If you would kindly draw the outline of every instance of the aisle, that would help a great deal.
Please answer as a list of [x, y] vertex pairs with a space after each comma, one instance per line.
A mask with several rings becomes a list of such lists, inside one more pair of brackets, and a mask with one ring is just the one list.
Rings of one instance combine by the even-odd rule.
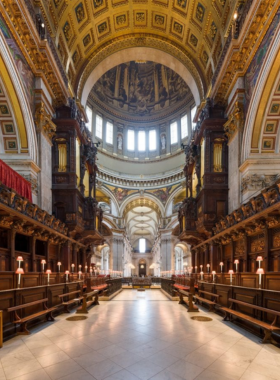
[[152, 290], [141, 293], [133, 290], [125, 290], [110, 302], [101, 302], [99, 306], [93, 307], [85, 320], [70, 322], [65, 319], [76, 314], [64, 314], [56, 318], [54, 323], [44, 324], [33, 330], [31, 336], [19, 336], [5, 343], [4, 348], [0, 349], [0, 379], [37, 380], [140, 380], [180, 380], [184, 379], [211, 380], [239, 379], [248, 380], [259, 380], [280, 379], [279, 365], [280, 361], [280, 350], [274, 346], [260, 344], [258, 338], [228, 323], [223, 322], [222, 318], [212, 313], [205, 313], [201, 311], [199, 315], [213, 318], [211, 322], [200, 322], [190, 319], [198, 313], [188, 313], [185, 307], [169, 300], [158, 290]]

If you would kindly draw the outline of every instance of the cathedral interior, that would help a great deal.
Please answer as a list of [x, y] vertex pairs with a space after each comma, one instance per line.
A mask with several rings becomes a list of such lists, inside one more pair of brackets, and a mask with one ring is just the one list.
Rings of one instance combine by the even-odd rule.
[[0, 379], [129, 380], [231, 379], [258, 380], [280, 379], [280, 58], [280, 0], [1, 0], [0, 5]]

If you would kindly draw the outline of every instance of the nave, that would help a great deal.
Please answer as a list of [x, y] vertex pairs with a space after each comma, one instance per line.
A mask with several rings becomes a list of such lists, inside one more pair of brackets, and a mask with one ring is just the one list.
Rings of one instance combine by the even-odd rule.
[[18, 336], [7, 341], [0, 351], [1, 364], [0, 371], [0, 379], [35, 380], [95, 380], [139, 380], [179, 380], [183, 379], [212, 380], [236, 379], [249, 380], [257, 380], [280, 379], [279, 367], [280, 359], [280, 349], [273, 345], [260, 343], [260, 339], [231, 323], [223, 321], [222, 317], [212, 313], [206, 313], [202, 307], [198, 316], [209, 316], [213, 321], [203, 322], [190, 319], [198, 313], [188, 313], [186, 307], [170, 300], [159, 290], [152, 289], [141, 292], [132, 289], [123, 291], [110, 302], [100, 301], [100, 305], [91, 309], [86, 319], [72, 322], [65, 320], [73, 315], [61, 314], [50, 324], [42, 324], [32, 329], [30, 336]]

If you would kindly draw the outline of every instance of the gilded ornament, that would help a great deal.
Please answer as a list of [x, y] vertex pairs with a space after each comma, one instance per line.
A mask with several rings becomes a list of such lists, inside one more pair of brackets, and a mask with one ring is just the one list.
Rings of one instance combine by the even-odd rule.
[[144, 22], [145, 20], [145, 13], [143, 12], [137, 12], [136, 15], [136, 21], [139, 22]]
[[98, 32], [101, 34], [108, 30], [107, 22], [104, 22], [99, 25], [98, 26]]
[[251, 245], [251, 250], [252, 252], [256, 252], [263, 251], [264, 250], [265, 242], [264, 238], [260, 239], [258, 239], [252, 242]]
[[182, 34], [183, 28], [183, 26], [177, 22], [174, 22], [173, 26], [173, 30], [179, 34]]
[[214, 21], [213, 21], [211, 25], [210, 33], [212, 40], [214, 40], [217, 33], [217, 27]]
[[192, 34], [191, 33], [190, 40], [191, 44], [196, 47], [198, 43], [198, 41], [197, 37], [196, 37]]
[[202, 59], [206, 66], [207, 62], [208, 64], [208, 58], [209, 60], [208, 53], [207, 55], [206, 51], [203, 51], [202, 55]]
[[51, 115], [47, 113], [45, 106], [43, 102], [41, 102], [37, 104], [35, 112], [35, 118], [34, 118], [36, 126], [38, 131], [42, 131], [49, 139], [51, 141], [56, 131], [56, 127], [54, 123], [53, 123], [51, 119], [52, 119]]
[[160, 15], [155, 15], [155, 24], [160, 25], [164, 25], [164, 17]]
[[122, 25], [126, 24], [126, 15], [124, 14], [116, 17], [116, 21], [117, 25]]
[[280, 234], [278, 234], [274, 236], [273, 239], [273, 247], [276, 248], [280, 247]]
[[83, 21], [85, 17], [85, 13], [83, 5], [83, 3], [80, 3], [75, 9], [75, 11], [78, 23], [82, 22]]
[[94, 9], [95, 7], [96, 9], [103, 5], [103, 0], [93, 0]]
[[91, 40], [91, 38], [90, 34], [87, 34], [83, 39], [83, 43], [84, 47], [87, 47]]
[[187, 4], [187, 0], [177, 0], [177, 5], [183, 9], [186, 9]]
[[196, 10], [196, 18], [201, 22], [203, 22], [205, 11], [205, 9], [201, 3], [198, 3]]
[[66, 40], [69, 41], [72, 35], [71, 28], [69, 22], [67, 21], [64, 25], [63, 30]]

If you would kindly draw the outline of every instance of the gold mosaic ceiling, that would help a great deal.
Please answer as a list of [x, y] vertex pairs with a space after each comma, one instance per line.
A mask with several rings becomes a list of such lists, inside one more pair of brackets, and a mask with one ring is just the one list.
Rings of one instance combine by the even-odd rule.
[[201, 95], [204, 96], [210, 82], [224, 43], [224, 39], [230, 24], [238, 0], [202, 0], [198, 1], [190, 0], [79, 0], [75, 1], [63, 0], [49, 0], [48, 2], [38, 1], [48, 28], [55, 40], [70, 81], [74, 90], [80, 89], [94, 66], [97, 55], [100, 54], [99, 63], [107, 56], [128, 46], [152, 46], [157, 49], [167, 51], [185, 64], [195, 79]]

